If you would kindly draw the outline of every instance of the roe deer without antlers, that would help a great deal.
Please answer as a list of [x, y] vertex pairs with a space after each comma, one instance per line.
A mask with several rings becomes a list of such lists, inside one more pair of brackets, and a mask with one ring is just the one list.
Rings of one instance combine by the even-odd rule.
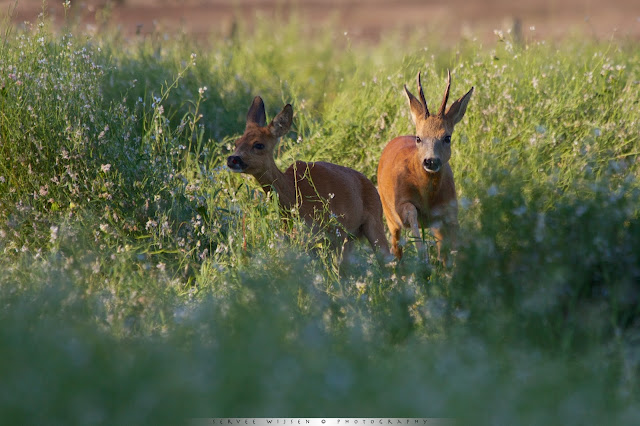
[[402, 249], [398, 244], [402, 228], [410, 228], [420, 253], [423, 249], [419, 225], [431, 227], [437, 242], [439, 260], [448, 265], [448, 251], [456, 248], [458, 224], [457, 216], [458, 208], [453, 173], [448, 162], [451, 156], [451, 139], [454, 127], [463, 117], [474, 89], [472, 88], [445, 111], [450, 89], [451, 75], [448, 71], [448, 80], [443, 100], [437, 113], [433, 115], [429, 112], [422, 87], [420, 72], [417, 79], [420, 101], [404, 86], [409, 102], [412, 119], [416, 127], [416, 136], [400, 136], [391, 140], [383, 150], [378, 167], [378, 185], [384, 212], [391, 234], [391, 251], [398, 258], [402, 258]]
[[[276, 166], [273, 155], [275, 146], [279, 138], [288, 132], [292, 123], [293, 113], [292, 107], [289, 103], [273, 119], [267, 126], [263, 99], [256, 95], [248, 112], [245, 133], [235, 142], [235, 151], [227, 160], [227, 165], [232, 172], [245, 173], [254, 176], [267, 194], [273, 189], [279, 195], [279, 203], [283, 210], [288, 211], [295, 207], [308, 225], [317, 227], [328, 218], [329, 214], [333, 214], [348, 233], [356, 237], [366, 237], [375, 251], [379, 250], [387, 261], [391, 256], [385, 234], [382, 218], [382, 207], [378, 193], [371, 181], [362, 174], [349, 168], [325, 162], [295, 162], [284, 173]], [[345, 246], [343, 258], [347, 257], [353, 241], [349, 240]], [[342, 243], [348, 236], [342, 234]]]

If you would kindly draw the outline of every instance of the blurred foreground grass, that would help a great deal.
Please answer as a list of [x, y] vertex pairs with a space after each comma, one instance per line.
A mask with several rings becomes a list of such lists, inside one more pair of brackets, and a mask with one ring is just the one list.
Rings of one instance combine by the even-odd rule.
[[[507, 36], [488, 48], [469, 41], [447, 50], [420, 37], [402, 42], [391, 34], [380, 45], [356, 45], [334, 30], [310, 36], [296, 20], [276, 25], [263, 21], [250, 36], [197, 43], [185, 36], [151, 35], [127, 40], [117, 33], [90, 36], [74, 29], [55, 34], [43, 20], [21, 30], [5, 25], [0, 50], [0, 374], [0, 418], [3, 424], [178, 424], [191, 417], [335, 417], [344, 416], [455, 417], [462, 424], [638, 424], [640, 237], [638, 176], [640, 168], [640, 54], [633, 44], [584, 42], [514, 44]], [[311, 236], [298, 221], [282, 222], [274, 199], [267, 200], [251, 179], [226, 172], [223, 164], [234, 139], [243, 131], [246, 111], [254, 94], [264, 97], [270, 117], [290, 101], [294, 106], [294, 131], [281, 141], [277, 162], [285, 168], [293, 159], [325, 160], [352, 167], [374, 179], [380, 151], [391, 137], [413, 132], [401, 85], [412, 86], [420, 69], [428, 103], [440, 100], [447, 67], [452, 70], [454, 98], [476, 86], [465, 120], [456, 129], [452, 162], [460, 197], [463, 240], [455, 269], [426, 271], [409, 245], [404, 261], [390, 269], [381, 268], [364, 245], [349, 273], [340, 273], [321, 236]]]

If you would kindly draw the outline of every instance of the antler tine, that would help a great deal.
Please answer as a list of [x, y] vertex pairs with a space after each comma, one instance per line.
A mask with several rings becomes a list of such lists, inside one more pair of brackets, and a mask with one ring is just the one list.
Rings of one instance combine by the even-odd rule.
[[425, 118], [429, 116], [429, 112], [427, 104], [422, 87], [421, 80], [421, 74], [419, 71], [417, 78], [420, 99], [425, 109]]
[[442, 103], [438, 112], [438, 115], [442, 117], [445, 113], [446, 107], [446, 105], [448, 101], [449, 94], [451, 81], [451, 77], [450, 70], [448, 70], [448, 76], [447, 85]]

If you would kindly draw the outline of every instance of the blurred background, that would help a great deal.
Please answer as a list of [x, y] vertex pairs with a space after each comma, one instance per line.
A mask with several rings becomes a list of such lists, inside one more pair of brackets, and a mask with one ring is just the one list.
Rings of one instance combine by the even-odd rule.
[[[0, 261], [0, 425], [176, 425], [191, 417], [353, 417], [456, 417], [459, 425], [640, 425], [640, 0], [447, 1], [194, 0], [162, 1], [0, 0]], [[294, 130], [279, 143], [276, 162], [282, 169], [298, 159], [346, 164], [375, 181], [380, 152], [391, 137], [414, 132], [402, 88], [421, 70], [428, 101], [441, 99], [447, 69], [452, 70], [452, 99], [475, 86], [472, 104], [456, 131], [452, 160], [460, 206], [461, 244], [454, 270], [426, 266], [409, 243], [401, 264], [383, 269], [366, 246], [360, 246], [350, 272], [342, 273], [322, 234], [312, 235], [301, 220], [282, 220], [275, 196], [267, 199], [252, 178], [228, 172], [225, 159], [245, 127], [246, 111], [256, 93], [263, 96], [271, 118], [288, 102], [295, 106]]]
[[[251, 21], [256, 15], [269, 16], [285, 16], [293, 12], [312, 31], [322, 31], [329, 21], [357, 40], [377, 41], [387, 29], [409, 34], [417, 28], [439, 35], [444, 40], [455, 42], [464, 38], [483, 40], [495, 40], [494, 31], [514, 31], [517, 36], [523, 35], [529, 39], [554, 39], [573, 35], [590, 36], [600, 40], [611, 38], [640, 39], [640, 2], [636, 0], [613, 0], [604, 2], [592, 0], [535, 0], [531, 1], [493, 0], [470, 1], [462, 0], [437, 1], [403, 0], [388, 1], [384, 0], [73, 0], [68, 14], [70, 18], [97, 32], [104, 25], [115, 26], [127, 34], [148, 33], [158, 30], [170, 32], [183, 31], [193, 35], [205, 37], [211, 34], [231, 34], [236, 27], [234, 23], [239, 19]], [[44, 7], [42, 0], [18, 0], [12, 15], [13, 22], [34, 21], [43, 10], [58, 24], [64, 21], [63, 0], [51, 1]], [[0, 9], [4, 15], [16, 4], [16, 0], [1, 0]]]

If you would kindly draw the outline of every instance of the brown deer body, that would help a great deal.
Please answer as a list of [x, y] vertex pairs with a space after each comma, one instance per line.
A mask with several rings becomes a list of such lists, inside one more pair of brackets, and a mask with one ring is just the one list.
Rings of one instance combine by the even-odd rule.
[[273, 155], [278, 138], [287, 133], [292, 123], [293, 114], [291, 105], [287, 104], [268, 126], [263, 101], [260, 97], [255, 97], [247, 116], [247, 122], [244, 134], [236, 141], [234, 153], [227, 158], [227, 165], [233, 172], [252, 174], [267, 194], [273, 189], [278, 194], [280, 207], [287, 211], [297, 208], [307, 224], [315, 228], [327, 223], [330, 215], [334, 215], [340, 224], [349, 235], [336, 229], [331, 232], [334, 244], [347, 240], [343, 257], [347, 257], [352, 244], [350, 237], [366, 237], [374, 249], [380, 251], [387, 259], [390, 254], [384, 230], [381, 202], [376, 188], [368, 178], [353, 169], [325, 162], [316, 162], [308, 163], [298, 160], [283, 173], [276, 166]]
[[449, 250], [455, 249], [458, 229], [458, 207], [453, 172], [448, 162], [451, 156], [451, 137], [455, 126], [464, 116], [473, 88], [457, 101], [445, 112], [450, 86], [451, 78], [449, 73], [445, 95], [438, 113], [434, 115], [429, 113], [422, 88], [420, 74], [418, 73], [419, 100], [405, 87], [410, 106], [412, 119], [416, 126], [416, 135], [398, 137], [390, 141], [382, 152], [378, 168], [378, 186], [385, 216], [391, 235], [391, 251], [398, 258], [402, 258], [402, 249], [398, 244], [402, 228], [409, 228], [419, 250], [423, 250], [420, 226], [431, 228], [437, 241], [439, 260], [447, 264]]

